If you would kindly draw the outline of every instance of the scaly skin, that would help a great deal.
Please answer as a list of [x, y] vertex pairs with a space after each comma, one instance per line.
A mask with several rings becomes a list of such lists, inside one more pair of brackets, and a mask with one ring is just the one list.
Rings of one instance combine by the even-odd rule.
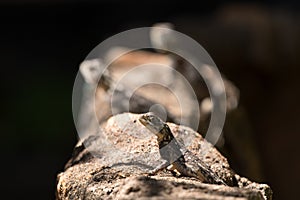
[[[157, 139], [159, 147], [159, 151], [162, 158], [167, 161], [163, 165], [156, 168], [154, 172], [160, 171], [166, 167], [169, 166], [167, 169], [174, 172], [178, 175], [182, 175], [184, 176], [197, 178], [199, 181], [215, 184], [222, 184], [226, 185], [224, 181], [214, 174], [206, 164], [197, 157], [187, 150], [183, 155], [180, 149], [181, 148], [178, 142], [171, 131], [168, 125], [162, 121], [159, 117], [151, 113], [146, 113], [139, 118], [139, 121], [148, 129], [157, 136]], [[185, 159], [185, 156], [193, 158], [189, 160], [188, 164]]]

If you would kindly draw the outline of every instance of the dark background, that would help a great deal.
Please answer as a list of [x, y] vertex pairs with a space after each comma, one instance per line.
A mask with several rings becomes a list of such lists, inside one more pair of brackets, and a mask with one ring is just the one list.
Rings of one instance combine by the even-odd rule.
[[[209, 53], [221, 71], [240, 88], [242, 104], [247, 112], [262, 164], [263, 176], [258, 180], [270, 184], [274, 191], [275, 199], [296, 199], [300, 179], [299, 170], [300, 161], [299, 150], [300, 131], [298, 127], [300, 110], [298, 105], [299, 99], [300, 46], [299, 29], [299, 4], [294, 1], [269, 1], [249, 2], [221, 1], [213, 2], [205, 1], [197, 5], [187, 1], [176, 2], [146, 1], [76, 1], [60, 0], [52, 1], [9, 0], [0, 2], [0, 24], [1, 100], [2, 104], [1, 121], [1, 183], [2, 195], [8, 195], [9, 199], [25, 198], [34, 199], [54, 199], [56, 174], [63, 170], [63, 166], [70, 157], [77, 138], [72, 116], [71, 104], [73, 83], [80, 63], [95, 46], [108, 37], [127, 29], [152, 25], [153, 23], [166, 21], [174, 23], [178, 30], [196, 39]], [[243, 174], [253, 180], [256, 178]]]

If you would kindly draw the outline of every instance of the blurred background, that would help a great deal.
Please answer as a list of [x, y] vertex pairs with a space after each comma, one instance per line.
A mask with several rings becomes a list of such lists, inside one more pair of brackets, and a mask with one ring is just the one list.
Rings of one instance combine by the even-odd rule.
[[[149, 26], [157, 22], [172, 22], [177, 30], [194, 38], [205, 48], [214, 60], [220, 71], [240, 89], [240, 104], [248, 124], [240, 124], [240, 130], [251, 132], [255, 149], [260, 165], [256, 173], [243, 171], [243, 163], [233, 166], [235, 171], [254, 181], [265, 182], [271, 186], [274, 192], [274, 199], [297, 199], [300, 176], [299, 169], [300, 164], [299, 147], [300, 132], [298, 127], [300, 111], [299, 77], [300, 69], [300, 27], [299, 2], [290, 0], [265, 1], [231, 1], [201, 2], [199, 6], [185, 0], [180, 2], [151, 0], [147, 1], [113, 1], [29, 0], [1, 0], [0, 5], [0, 29], [1, 95], [2, 109], [0, 122], [1, 126], [1, 183], [2, 195], [6, 194], [11, 199], [25, 198], [36, 199], [55, 199], [56, 174], [63, 170], [64, 165], [70, 157], [77, 138], [75, 127], [73, 122], [71, 105], [73, 83], [80, 63], [93, 48], [108, 37], [130, 28]], [[225, 154], [234, 155], [234, 150], [229, 150]], [[252, 163], [248, 159], [247, 166]]]

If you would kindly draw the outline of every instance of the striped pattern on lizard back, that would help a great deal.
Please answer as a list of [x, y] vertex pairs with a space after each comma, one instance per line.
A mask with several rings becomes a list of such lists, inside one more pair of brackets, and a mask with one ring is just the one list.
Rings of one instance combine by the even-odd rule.
[[[160, 118], [151, 113], [146, 113], [140, 117], [139, 121], [148, 129], [157, 136], [157, 139], [159, 147], [159, 151], [162, 158], [167, 161], [167, 164], [170, 165], [167, 169], [173, 171], [178, 175], [180, 175], [197, 178], [201, 181], [205, 182], [218, 184], [222, 184], [226, 185], [223, 180], [222, 180], [213, 173], [206, 164], [190, 152], [187, 150], [183, 155], [181, 151], [181, 147], [167, 124], [163, 122]], [[185, 156], [191, 157], [192, 162], [186, 163]]]

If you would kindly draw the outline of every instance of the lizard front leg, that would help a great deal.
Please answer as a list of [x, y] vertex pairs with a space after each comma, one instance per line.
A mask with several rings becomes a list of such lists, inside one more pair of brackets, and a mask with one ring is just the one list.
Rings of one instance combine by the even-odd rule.
[[163, 163], [160, 164], [152, 170], [149, 171], [149, 175], [154, 175], [166, 168], [167, 168], [168, 164], [169, 165], [168, 161], [164, 160]]

